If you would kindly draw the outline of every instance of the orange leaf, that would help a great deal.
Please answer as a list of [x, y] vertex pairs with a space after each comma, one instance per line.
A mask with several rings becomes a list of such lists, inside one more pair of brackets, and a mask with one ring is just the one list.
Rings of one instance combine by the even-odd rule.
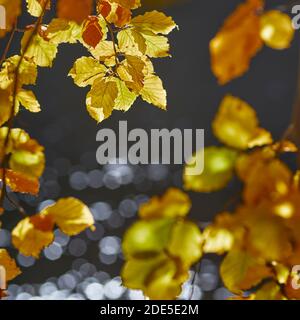
[[122, 27], [130, 22], [131, 18], [131, 10], [128, 9], [121, 6], [118, 6], [117, 10], [116, 8], [116, 14], [118, 18], [116, 22], [115, 21], [116, 26], [121, 27]]
[[97, 10], [98, 14], [102, 15], [105, 18], [111, 13], [112, 7], [110, 3], [104, 0], [100, 1], [99, 1], [97, 6]]
[[97, 17], [88, 17], [90, 18], [86, 21], [82, 35], [83, 40], [86, 44], [95, 48], [103, 38], [103, 33]]
[[92, 13], [93, 7], [93, 0], [58, 0], [57, 9], [57, 13], [58, 17], [63, 19], [75, 21], [79, 24], [80, 24]]
[[247, 0], [245, 3], [241, 4], [229, 18], [225, 22], [222, 28], [212, 40], [210, 43], [210, 47], [212, 70], [220, 84], [225, 84], [233, 79], [243, 75], [248, 70], [251, 59], [256, 55], [263, 45], [263, 42], [260, 36], [260, 23], [259, 10], [263, 9], [264, 1], [262, 0]]
[[[37, 179], [32, 179], [21, 173], [13, 171], [13, 170], [6, 169], [5, 176], [7, 185], [11, 188], [13, 192], [27, 193], [34, 195], [38, 194], [39, 190], [39, 183]], [[0, 172], [0, 180], [2, 179], [3, 175], [3, 169], [1, 169]]]

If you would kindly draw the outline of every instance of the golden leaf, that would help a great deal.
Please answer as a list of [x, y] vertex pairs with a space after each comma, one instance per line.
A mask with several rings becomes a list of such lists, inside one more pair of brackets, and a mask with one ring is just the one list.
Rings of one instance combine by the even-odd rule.
[[82, 26], [77, 24], [76, 22], [66, 20], [57, 18], [53, 18], [55, 19], [52, 19], [45, 32], [47, 39], [51, 42], [55, 44], [68, 43], [75, 43], [80, 40], [82, 31]]
[[104, 77], [107, 71], [107, 69], [105, 66], [95, 59], [91, 57], [81, 57], [75, 61], [73, 68], [70, 70], [69, 75], [70, 76], [74, 79], [75, 84], [80, 87], [85, 87], [89, 85], [92, 85], [96, 79]]
[[157, 58], [166, 57], [170, 56], [169, 52], [170, 48], [169, 41], [168, 43], [168, 38], [164, 36], [156, 35], [155, 33], [148, 31], [144, 31], [143, 30], [142, 35], [145, 40], [146, 48], [146, 55], [152, 58]]
[[37, 258], [39, 257], [41, 250], [48, 246], [52, 243], [54, 239], [54, 235], [52, 231], [53, 227], [53, 223], [52, 219], [46, 216], [38, 215], [30, 218], [28, 217], [20, 221], [17, 226], [13, 229], [12, 234], [12, 242], [14, 246], [18, 249], [20, 253], [26, 256], [31, 256]]
[[129, 288], [134, 289], [139, 289], [144, 291], [145, 295], [154, 300], [168, 299], [175, 299], [180, 293], [182, 284], [188, 277], [187, 271], [182, 270], [178, 270], [175, 262], [171, 260], [163, 253], [162, 253], [152, 258], [147, 259], [132, 259], [126, 262], [121, 273], [124, 284]]
[[145, 54], [147, 48], [145, 39], [139, 31], [134, 28], [128, 28], [123, 30], [122, 30], [118, 33], [117, 37], [118, 41], [118, 45], [120, 49], [120, 51], [125, 53], [129, 55], [142, 56], [140, 55]]
[[149, 103], [154, 105], [164, 110], [168, 109], [167, 108], [167, 94], [163, 86], [163, 84], [161, 80], [158, 76], [154, 75], [149, 75], [145, 77], [144, 81], [144, 85], [141, 91], [141, 95], [142, 99]]
[[233, 14], [229, 17], [228, 17], [220, 31], [217, 34], [210, 43], [210, 49], [212, 69], [220, 84], [224, 84], [244, 74], [248, 70], [251, 59], [253, 58], [262, 47], [263, 43], [260, 37], [260, 22], [259, 11], [263, 8], [264, 2], [263, 0], [247, 0], [244, 4], [239, 5]]
[[[35, 34], [29, 46], [26, 51], [25, 56], [26, 58], [31, 59], [40, 67], [52, 67], [53, 60], [56, 56], [57, 52], [57, 45], [51, 42], [44, 39], [38, 34]], [[29, 30], [25, 32], [21, 42], [22, 51], [24, 50], [27, 43], [32, 35], [33, 30]]]
[[73, 198], [63, 198], [54, 204], [44, 209], [41, 214], [43, 214], [51, 217], [55, 223], [60, 229], [64, 233], [71, 236], [76, 235], [88, 228], [92, 228], [94, 224], [94, 219], [92, 214], [88, 207], [83, 203], [77, 199]]
[[243, 194], [244, 201], [248, 204], [256, 204], [263, 200], [269, 199], [273, 201], [286, 195], [289, 191], [292, 181], [292, 174], [288, 167], [284, 163], [277, 159], [270, 159], [269, 156], [260, 151], [256, 151], [249, 155], [241, 155], [237, 160], [236, 165], [236, 169], [239, 176], [245, 183]]
[[115, 101], [118, 96], [118, 88], [115, 82], [110, 80], [104, 79], [97, 79], [94, 83], [87, 97], [87, 109], [89, 113], [97, 122], [101, 122], [107, 118], [112, 114], [113, 109], [115, 105]]
[[231, 147], [244, 150], [245, 149], [261, 146], [272, 143], [272, 138], [270, 133], [263, 129], [258, 127], [258, 120], [255, 112], [253, 108], [245, 102], [238, 98], [228, 95], [222, 101], [217, 114], [212, 124], [214, 135], [222, 142]]
[[285, 226], [283, 218], [270, 214], [270, 210], [266, 204], [262, 204], [261, 206], [255, 207], [245, 207], [241, 208], [239, 213], [245, 216], [243, 223], [247, 230], [247, 249], [252, 252], [253, 255], [260, 257], [268, 261], [275, 261], [279, 262], [288, 258], [292, 253], [292, 244], [289, 229]]
[[153, 256], [163, 251], [164, 248], [166, 248], [171, 235], [172, 228], [176, 220], [168, 218], [163, 219], [140, 220], [128, 229], [123, 239], [123, 252], [126, 258], [141, 258]]
[[198, 192], [210, 192], [219, 190], [225, 187], [232, 177], [237, 154], [234, 150], [222, 147], [208, 147], [201, 150], [196, 153], [195, 157], [204, 158], [204, 170], [202, 174], [198, 175], [191, 175], [187, 174], [188, 164], [185, 169], [183, 178], [184, 182], [184, 187], [186, 190], [190, 190]]
[[51, 2], [47, 0], [30, 0], [26, 0], [27, 4], [27, 9], [29, 13], [33, 16], [38, 17], [43, 13], [43, 7], [45, 6], [46, 2], [47, 1], [48, 1], [48, 3], [46, 9], [49, 10], [50, 10], [50, 8]]
[[143, 15], [136, 16], [136, 17], [131, 20], [131, 25], [141, 29], [150, 31], [156, 34], [160, 33], [163, 34], [169, 34], [176, 26], [176, 24], [171, 17], [167, 17], [164, 13], [156, 11], [147, 12]]
[[[3, 62], [1, 71], [0, 72], [0, 88], [5, 89], [9, 88], [13, 83], [15, 79], [15, 73], [21, 57], [16, 55], [7, 59]], [[18, 72], [18, 86], [20, 87], [24, 85], [33, 85], [36, 83], [37, 75], [37, 68], [36, 64], [32, 61], [26, 59], [22, 59]]]
[[104, 61], [110, 58], [115, 56], [114, 45], [112, 41], [102, 41], [95, 47], [97, 48], [90, 48], [90, 51], [91, 53], [95, 58], [96, 59], [103, 62]]
[[11, 115], [12, 102], [10, 98], [10, 93], [8, 90], [4, 90], [0, 89], [0, 106], [1, 104], [0, 113], [0, 125], [2, 125], [9, 120], [9, 119]]
[[203, 251], [206, 253], [211, 253], [222, 254], [228, 251], [232, 248], [234, 241], [234, 237], [233, 235], [228, 229], [213, 225], [209, 225], [211, 226], [206, 227], [203, 233], [204, 242]]
[[2, 266], [5, 268], [6, 274], [6, 280], [8, 281], [12, 280], [16, 277], [21, 274], [21, 272], [19, 268], [18, 268], [14, 259], [12, 259], [6, 249], [4, 249], [0, 248], [0, 266]]
[[115, 81], [117, 85], [118, 91], [118, 95], [115, 101], [115, 104], [114, 109], [124, 111], [128, 111], [131, 107], [135, 101], [137, 97], [137, 94], [131, 91], [130, 91], [125, 82], [115, 77]]
[[270, 269], [261, 261], [253, 257], [245, 251], [237, 250], [232, 250], [227, 254], [222, 263], [220, 269], [221, 276], [224, 284], [232, 293], [239, 294], [244, 290], [248, 290], [261, 282], [265, 278], [272, 274]]
[[144, 219], [161, 218], [166, 218], [185, 217], [189, 212], [191, 208], [191, 203], [190, 199], [187, 194], [178, 189], [174, 188], [171, 188], [160, 198], [156, 196], [150, 199], [150, 201], [142, 205], [139, 210], [139, 216]]
[[291, 19], [288, 15], [281, 12], [277, 10], [272, 10], [263, 14], [260, 19], [260, 35], [265, 44], [270, 47], [274, 49], [285, 49], [289, 47], [293, 39], [295, 32]]
[[29, 90], [20, 89], [17, 93], [17, 94], [16, 98], [18, 103], [19, 103], [29, 111], [34, 113], [42, 111], [41, 110], [40, 105], [35, 96], [33, 92]]
[[114, 3], [116, 3], [122, 6], [123, 7], [130, 9], [135, 9], [141, 6], [141, 0], [109, 0], [109, 2]]
[[19, 222], [12, 232], [12, 241], [15, 247], [24, 255], [38, 258], [42, 250], [53, 242], [54, 238], [53, 228], [55, 224], [59, 227], [61, 231], [70, 236], [78, 234], [87, 228], [92, 227], [94, 223], [93, 217], [89, 209], [80, 201], [74, 198], [63, 198], [54, 204], [45, 208], [39, 213], [29, 218], [28, 217]]
[[182, 263], [187, 269], [201, 258], [202, 254], [202, 248], [203, 238], [201, 233], [197, 225], [191, 222], [185, 221], [179, 221], [173, 226], [170, 239], [168, 245], [167, 249], [173, 257], [177, 257], [181, 259]]
[[286, 297], [282, 294], [281, 289], [279, 285], [273, 281], [272, 281], [265, 284], [254, 293], [256, 294], [253, 294], [253, 300], [286, 300]]
[[[11, 154], [9, 158], [9, 167], [14, 171], [22, 174], [34, 180], [40, 178], [44, 170], [45, 164], [45, 156], [43, 152], [43, 147], [36, 142], [35, 140], [30, 138], [30, 137], [24, 130], [15, 128], [10, 131], [8, 143], [6, 150], [6, 154]], [[0, 130], [0, 150], [5, 141], [8, 131], [8, 127], [2, 127]]]

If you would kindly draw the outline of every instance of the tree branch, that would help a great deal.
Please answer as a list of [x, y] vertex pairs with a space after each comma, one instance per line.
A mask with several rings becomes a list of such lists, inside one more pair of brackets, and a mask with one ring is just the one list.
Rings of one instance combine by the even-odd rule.
[[[11, 107], [9, 119], [7, 123], [8, 130], [6, 136], [4, 140], [3, 148], [0, 153], [0, 168], [2, 168], [2, 175], [1, 179], [2, 181], [2, 185], [0, 194], [0, 207], [3, 207], [4, 197], [5, 199], [7, 186], [6, 179], [6, 165], [8, 161], [8, 156], [6, 152], [9, 142], [9, 140], [14, 121], [15, 115], [15, 108], [17, 96], [19, 77], [19, 72], [21, 65], [30, 46], [42, 23], [45, 12], [47, 7], [50, 0], [48, 0], [44, 3], [41, 14], [35, 23], [34, 28], [27, 41], [25, 44], [19, 60], [14, 73], [14, 77], [13, 88], [12, 93], [13, 99]], [[5, 58], [8, 51], [13, 38], [13, 36], [16, 30], [16, 25], [11, 35], [10, 44], [6, 47], [8, 48], [5, 53]]]

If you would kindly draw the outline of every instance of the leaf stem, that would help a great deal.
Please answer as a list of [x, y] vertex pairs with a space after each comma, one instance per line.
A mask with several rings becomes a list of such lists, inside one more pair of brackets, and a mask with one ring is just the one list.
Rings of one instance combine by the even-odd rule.
[[117, 67], [119, 64], [117, 49], [117, 46], [115, 37], [114, 32], [110, 23], [104, 18], [108, 27], [112, 40], [113, 44], [113, 46], [115, 54], [115, 60]]

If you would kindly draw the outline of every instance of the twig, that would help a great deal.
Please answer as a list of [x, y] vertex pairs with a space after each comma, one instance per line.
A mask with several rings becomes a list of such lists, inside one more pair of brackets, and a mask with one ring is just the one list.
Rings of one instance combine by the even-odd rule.
[[[18, 89], [19, 71], [24, 58], [25, 58], [26, 53], [30, 46], [33, 40], [35, 35], [36, 35], [41, 24], [47, 7], [50, 0], [46, 0], [43, 6], [42, 12], [35, 24], [34, 28], [27, 41], [24, 47], [17, 65], [15, 70], [15, 74], [13, 86], [13, 99], [9, 119], [7, 125], [8, 128], [6, 136], [4, 140], [3, 148], [0, 154], [0, 168], [2, 168], [2, 182], [0, 202], [0, 208], [3, 204], [4, 198], [6, 194], [6, 165], [7, 158], [6, 151], [9, 141], [10, 135], [13, 125], [14, 121], [15, 113], [16, 98]], [[14, 27], [14, 32], [16, 31]]]
[[0, 67], [2, 64], [5, 60], [10, 48], [15, 34], [18, 29], [17, 28], [17, 20], [16, 22], [10, 36], [7, 44], [5, 48], [2, 56], [0, 60]]
[[117, 49], [117, 46], [115, 38], [114, 32], [109, 22], [105, 19], [107, 25], [112, 39], [114, 51], [115, 53], [115, 60], [117, 67], [119, 64]]

